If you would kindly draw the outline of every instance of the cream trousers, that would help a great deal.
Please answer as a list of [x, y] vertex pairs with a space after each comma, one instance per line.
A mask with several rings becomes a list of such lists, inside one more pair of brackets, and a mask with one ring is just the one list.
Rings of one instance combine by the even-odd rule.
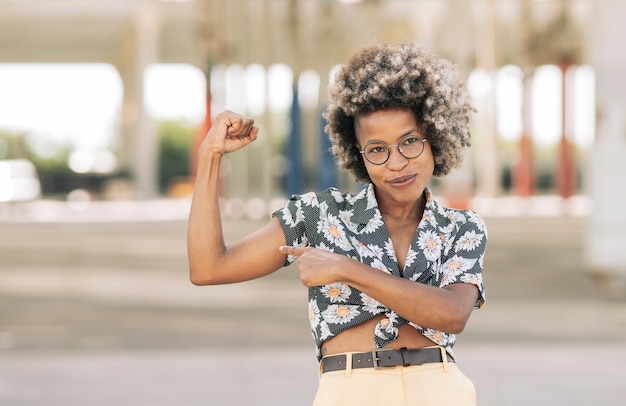
[[[476, 395], [474, 385], [458, 368], [455, 363], [445, 361], [441, 363], [434, 363], [405, 367], [400, 366], [392, 368], [375, 370], [374, 368], [352, 369], [327, 372], [320, 376], [319, 387], [314, 400], [313, 406], [372, 406], [376, 405], [385, 406], [476, 406]], [[346, 354], [351, 361], [351, 353]], [[352, 365], [350, 360], [347, 365]]]

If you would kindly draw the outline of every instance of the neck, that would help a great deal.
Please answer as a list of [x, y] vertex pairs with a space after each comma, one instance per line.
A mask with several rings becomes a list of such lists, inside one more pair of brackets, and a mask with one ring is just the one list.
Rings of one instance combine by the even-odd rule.
[[411, 221], [419, 221], [422, 217], [425, 205], [425, 197], [423, 193], [419, 199], [408, 203], [406, 202], [396, 202], [383, 199], [378, 200], [379, 209], [382, 215], [396, 220]]

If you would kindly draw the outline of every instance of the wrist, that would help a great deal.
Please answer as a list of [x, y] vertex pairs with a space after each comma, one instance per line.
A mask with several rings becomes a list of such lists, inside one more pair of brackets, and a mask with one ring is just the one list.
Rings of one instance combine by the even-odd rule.
[[347, 256], [343, 255], [338, 255], [339, 257], [335, 265], [335, 270], [336, 279], [345, 283], [349, 283], [353, 281], [351, 277], [355, 272], [351, 272], [351, 268], [356, 262], [351, 258]]
[[217, 152], [210, 152], [208, 153], [202, 154], [199, 156], [197, 169], [198, 173], [209, 173], [219, 169], [221, 162], [222, 158], [224, 154]]

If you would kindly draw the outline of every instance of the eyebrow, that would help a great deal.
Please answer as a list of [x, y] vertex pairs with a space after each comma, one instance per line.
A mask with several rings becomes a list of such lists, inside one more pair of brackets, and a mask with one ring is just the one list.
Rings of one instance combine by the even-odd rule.
[[[411, 129], [403, 134], [399, 137], [396, 139], [399, 140], [409, 135], [416, 134], [420, 138], [424, 138], [419, 130], [415, 129]], [[365, 144], [368, 144], [372, 142], [380, 142], [385, 143], [381, 140], [377, 139], [373, 139], [369, 141]]]
[[410, 135], [414, 133], [418, 133], [416, 134], [421, 135], [421, 133], [420, 131], [416, 129], [413, 129], [406, 132], [406, 133], [399, 137], [399, 139], [400, 139], [406, 136]]

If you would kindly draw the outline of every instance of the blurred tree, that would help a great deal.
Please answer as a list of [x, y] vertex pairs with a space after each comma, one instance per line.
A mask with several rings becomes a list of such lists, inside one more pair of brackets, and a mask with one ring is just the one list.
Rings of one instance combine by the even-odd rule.
[[36, 141], [27, 133], [6, 131], [0, 131], [0, 159], [26, 159], [32, 162], [36, 169], [41, 182], [42, 194], [48, 196], [67, 192], [73, 188], [77, 182], [73, 179], [77, 177], [69, 168], [67, 164], [69, 153], [69, 147], [55, 145], [54, 148], [46, 148], [46, 154], [37, 153], [42, 148], [36, 148]]
[[187, 181], [190, 175], [190, 153], [196, 128], [183, 122], [175, 121], [163, 121], [158, 124], [159, 144], [159, 186], [162, 193], [167, 193], [170, 188], [181, 181]]
[[42, 193], [45, 196], [65, 195], [70, 191], [81, 186], [78, 175], [73, 172], [68, 166], [69, 148], [61, 148], [55, 155], [47, 157], [40, 156], [31, 149], [29, 149], [25, 157], [31, 161], [36, 168], [41, 183]]
[[26, 158], [27, 151], [27, 147], [24, 133], [18, 132], [12, 132], [4, 130], [0, 130], [0, 159], [11, 159]]

